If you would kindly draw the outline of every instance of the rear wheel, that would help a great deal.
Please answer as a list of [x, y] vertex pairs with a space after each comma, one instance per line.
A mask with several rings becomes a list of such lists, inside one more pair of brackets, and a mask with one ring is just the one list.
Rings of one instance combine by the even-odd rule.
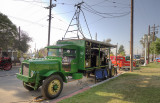
[[44, 82], [42, 86], [41, 92], [42, 92], [43, 97], [45, 97], [47, 99], [51, 99], [55, 98], [59, 96], [63, 88], [63, 82], [62, 78], [58, 75], [53, 75], [49, 77], [44, 81]]
[[12, 67], [12, 63], [6, 62], [5, 64], [4, 62], [3, 69], [7, 71], [11, 69]]
[[33, 91], [35, 89], [33, 88], [32, 88], [26, 85], [28, 83], [23, 82], [23, 84], [24, 88], [28, 90], [29, 91]]

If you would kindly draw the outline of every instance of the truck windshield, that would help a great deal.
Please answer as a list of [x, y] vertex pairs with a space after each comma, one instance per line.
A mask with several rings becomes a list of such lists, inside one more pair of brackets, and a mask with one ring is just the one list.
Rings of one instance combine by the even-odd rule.
[[63, 53], [63, 49], [49, 49], [48, 54], [48, 56], [61, 57], [62, 57]]

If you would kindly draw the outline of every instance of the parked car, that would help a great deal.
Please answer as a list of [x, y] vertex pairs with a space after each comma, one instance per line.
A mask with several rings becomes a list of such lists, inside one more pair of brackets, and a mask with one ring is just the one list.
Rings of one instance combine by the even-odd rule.
[[160, 62], [160, 58], [157, 58], [153, 61]]
[[140, 60], [140, 64], [144, 64], [145, 60], [144, 62], [144, 57], [141, 57]]

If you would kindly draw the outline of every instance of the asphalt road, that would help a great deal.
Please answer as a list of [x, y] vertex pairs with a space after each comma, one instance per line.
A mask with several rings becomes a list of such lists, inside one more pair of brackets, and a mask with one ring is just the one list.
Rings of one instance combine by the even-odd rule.
[[[20, 67], [13, 67], [10, 71], [6, 71], [0, 70], [0, 103], [32, 103], [34, 97], [41, 96], [41, 87], [36, 91], [27, 91], [23, 86], [21, 81], [16, 78], [16, 73], [18, 72], [18, 68]], [[92, 78], [84, 78], [81, 80], [79, 80], [67, 83], [64, 83], [64, 86], [62, 92], [58, 98], [52, 100], [48, 100], [42, 101], [45, 103], [49, 102], [53, 102], [57, 99], [63, 97], [72, 93], [86, 87], [90, 86], [94, 84], [94, 79]]]

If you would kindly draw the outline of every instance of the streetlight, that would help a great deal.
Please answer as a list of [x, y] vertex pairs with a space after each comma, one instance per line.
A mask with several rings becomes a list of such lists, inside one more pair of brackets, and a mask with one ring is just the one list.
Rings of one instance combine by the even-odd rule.
[[144, 34], [143, 39], [145, 46], [145, 61], [144, 66], [146, 66], [147, 62], [146, 64], [147, 56], [147, 52], [146, 48], [147, 50], [147, 45], [150, 41], [150, 36], [149, 35], [145, 35]]

